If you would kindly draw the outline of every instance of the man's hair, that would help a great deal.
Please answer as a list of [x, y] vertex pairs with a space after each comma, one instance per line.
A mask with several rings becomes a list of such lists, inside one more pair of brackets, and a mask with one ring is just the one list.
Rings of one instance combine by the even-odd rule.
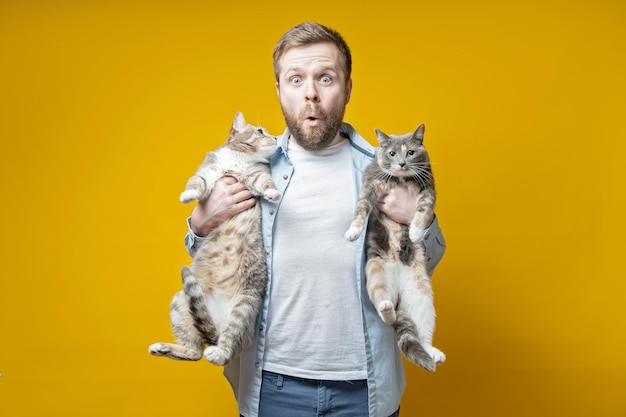
[[276, 81], [279, 81], [280, 66], [279, 62], [283, 55], [291, 48], [329, 42], [337, 46], [340, 53], [340, 61], [346, 76], [346, 82], [350, 79], [351, 75], [352, 63], [351, 53], [347, 44], [341, 35], [336, 31], [323, 25], [312, 22], [305, 22], [294, 27], [285, 32], [276, 45], [273, 54], [274, 69]]

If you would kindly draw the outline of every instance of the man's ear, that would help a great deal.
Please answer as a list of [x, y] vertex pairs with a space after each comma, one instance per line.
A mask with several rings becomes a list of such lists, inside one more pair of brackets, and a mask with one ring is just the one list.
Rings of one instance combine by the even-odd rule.
[[278, 80], [275, 84], [276, 91], [278, 96], [280, 97], [280, 90], [279, 83]]
[[346, 104], [348, 104], [350, 100], [351, 96], [352, 86], [352, 79], [349, 79], [346, 86]]

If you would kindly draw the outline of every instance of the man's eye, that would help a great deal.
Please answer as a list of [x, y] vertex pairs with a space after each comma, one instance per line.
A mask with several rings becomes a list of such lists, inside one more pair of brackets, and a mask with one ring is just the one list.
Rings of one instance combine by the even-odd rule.
[[291, 83], [295, 85], [297, 85], [301, 83], [302, 81], [303, 80], [299, 77], [294, 77], [292, 78], [291, 79]]
[[327, 84], [331, 83], [331, 78], [327, 76], [324, 76], [320, 79], [322, 83]]

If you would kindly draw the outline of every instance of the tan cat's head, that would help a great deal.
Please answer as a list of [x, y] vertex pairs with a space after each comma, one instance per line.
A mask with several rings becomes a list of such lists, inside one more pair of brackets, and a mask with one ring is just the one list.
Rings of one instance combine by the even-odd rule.
[[246, 122], [241, 112], [237, 112], [233, 121], [232, 127], [229, 133], [227, 142], [229, 147], [234, 151], [240, 152], [249, 155], [254, 155], [264, 160], [268, 160], [275, 151], [277, 147], [276, 138], [270, 135], [264, 128], [246, 123]]

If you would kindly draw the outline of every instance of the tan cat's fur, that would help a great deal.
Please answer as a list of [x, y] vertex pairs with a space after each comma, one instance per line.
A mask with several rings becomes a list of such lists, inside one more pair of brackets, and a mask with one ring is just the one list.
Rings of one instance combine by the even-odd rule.
[[[398, 344], [407, 359], [429, 371], [434, 371], [436, 364], [445, 361], [445, 355], [432, 345], [435, 317], [432, 288], [426, 266], [425, 253], [421, 240], [428, 221], [432, 218], [435, 202], [434, 180], [428, 155], [423, 145], [424, 127], [422, 123], [413, 134], [399, 135], [387, 135], [376, 129], [380, 147], [375, 159], [365, 170], [362, 181], [363, 185], [358, 201], [354, 219], [345, 236], [350, 241], [356, 240], [363, 230], [368, 219], [366, 241], [367, 260], [366, 267], [367, 290], [373, 304], [384, 322], [394, 327]], [[395, 222], [377, 209], [376, 204], [389, 189], [404, 185], [416, 199], [417, 209], [409, 227]]]
[[[255, 206], [224, 222], [209, 233], [194, 255], [192, 265], [182, 268], [183, 290], [176, 293], [172, 301], [170, 313], [171, 324], [178, 343], [156, 343], [150, 346], [149, 351], [152, 355], [184, 360], [198, 360], [204, 355], [209, 361], [217, 365], [224, 365], [237, 356], [252, 343], [255, 331], [255, 321], [266, 290], [267, 268], [260, 226], [260, 209], [258, 201]], [[207, 198], [216, 181], [223, 176], [233, 176], [245, 184], [252, 193], [275, 203], [280, 196], [270, 176], [269, 159], [276, 149], [276, 140], [263, 129], [246, 123], [241, 113], [237, 112], [227, 141], [220, 148], [208, 154], [195, 175], [190, 178], [180, 198], [184, 203]]]

